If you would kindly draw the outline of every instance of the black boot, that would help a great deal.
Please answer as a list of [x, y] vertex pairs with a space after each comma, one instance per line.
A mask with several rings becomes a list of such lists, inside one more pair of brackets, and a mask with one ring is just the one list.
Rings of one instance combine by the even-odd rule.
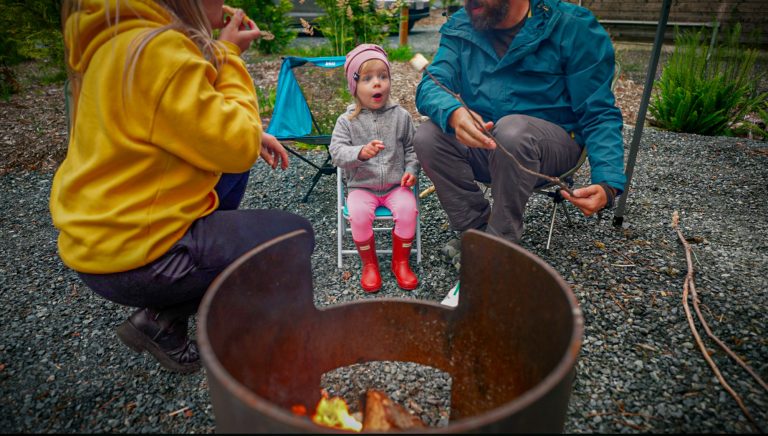
[[120, 340], [133, 350], [140, 353], [146, 350], [156, 358], [162, 366], [171, 371], [186, 374], [199, 370], [201, 366], [196, 342], [188, 338], [187, 330], [189, 313], [181, 313], [177, 310], [167, 310], [158, 312], [148, 308], [144, 308], [136, 311], [124, 322], [117, 329], [117, 334]]

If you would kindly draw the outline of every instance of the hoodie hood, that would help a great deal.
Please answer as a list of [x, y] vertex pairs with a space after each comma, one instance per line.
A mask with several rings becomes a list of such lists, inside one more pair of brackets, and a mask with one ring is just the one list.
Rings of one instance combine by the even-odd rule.
[[72, 70], [78, 73], [84, 73], [97, 50], [119, 35], [135, 29], [151, 29], [161, 27], [171, 23], [171, 15], [164, 7], [151, 0], [82, 0], [80, 9], [66, 17], [64, 27], [64, 42], [67, 50], [68, 64]]

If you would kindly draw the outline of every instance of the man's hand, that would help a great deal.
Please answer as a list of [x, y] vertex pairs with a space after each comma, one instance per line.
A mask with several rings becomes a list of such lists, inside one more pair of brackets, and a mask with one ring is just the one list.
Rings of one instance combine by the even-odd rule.
[[262, 145], [260, 155], [266, 163], [276, 170], [279, 162], [282, 170], [287, 169], [289, 164], [287, 152], [283, 146], [273, 135], [263, 132], [262, 135]]
[[597, 184], [593, 184], [583, 188], [575, 189], [572, 196], [565, 191], [561, 190], [560, 192], [565, 199], [569, 201], [582, 211], [585, 216], [590, 216], [602, 209], [607, 203], [608, 199], [603, 187]]
[[248, 29], [246, 25], [244, 30], [240, 30], [241, 25], [245, 17], [244, 13], [241, 9], [237, 9], [235, 13], [231, 18], [228, 24], [221, 29], [219, 40], [231, 42], [239, 47], [241, 52], [245, 52], [249, 48], [252, 41], [260, 37], [261, 33], [258, 27], [253, 21], [248, 22], [252, 28]]
[[401, 186], [404, 187], [411, 187], [415, 184], [416, 180], [416, 176], [410, 173], [406, 172], [402, 175], [401, 182]]
[[[460, 142], [469, 147], [478, 148], [493, 149], [497, 146], [492, 139], [486, 135], [481, 126], [477, 124], [468, 110], [464, 107], [460, 107], [451, 114], [448, 123], [455, 131], [455, 136]], [[485, 129], [490, 130], [493, 126], [493, 122], [483, 122], [480, 116], [473, 111], [474, 117], [484, 123]]]
[[358, 160], [365, 161], [377, 155], [380, 151], [384, 149], [384, 143], [380, 140], [374, 140], [363, 146], [363, 147], [360, 151], [358, 156]]

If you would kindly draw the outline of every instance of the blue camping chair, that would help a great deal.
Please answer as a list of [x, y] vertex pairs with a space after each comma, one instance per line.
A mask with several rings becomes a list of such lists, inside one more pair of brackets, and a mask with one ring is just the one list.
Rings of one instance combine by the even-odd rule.
[[[283, 58], [283, 62], [279, 73], [274, 110], [266, 132], [272, 134], [283, 144], [287, 151], [294, 155], [304, 162], [316, 169], [309, 188], [302, 201], [307, 202], [310, 194], [323, 175], [332, 175], [336, 173], [336, 169], [331, 163], [331, 157], [327, 147], [330, 143], [333, 125], [324, 127], [314, 116], [312, 107], [328, 106], [329, 98], [307, 96], [303, 90], [296, 74], [299, 67], [315, 67], [323, 69], [335, 69], [344, 66], [345, 56], [321, 57], [308, 58], [288, 56]], [[324, 161], [320, 166], [284, 143], [286, 142], [298, 142], [313, 145], [325, 146], [326, 156]], [[335, 92], [334, 86], [328, 86], [326, 91]], [[345, 106], [338, 109], [336, 116], [344, 111]], [[343, 81], [343, 70], [340, 74]]]

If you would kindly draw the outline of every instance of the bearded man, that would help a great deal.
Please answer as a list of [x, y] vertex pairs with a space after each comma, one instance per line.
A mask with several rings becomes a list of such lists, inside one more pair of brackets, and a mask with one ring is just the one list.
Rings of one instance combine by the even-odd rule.
[[[626, 180], [623, 162], [622, 116], [611, 90], [615, 64], [613, 46], [607, 33], [587, 9], [557, 0], [465, 0], [464, 8], [453, 14], [440, 30], [440, 45], [428, 70], [439, 82], [460, 95], [470, 109], [506, 150], [528, 169], [552, 176], [560, 175], [575, 166], [585, 146], [590, 166], [592, 184], [562, 195], [588, 216], [613, 205], [615, 197], [621, 194]], [[460, 232], [475, 228], [517, 243], [522, 235], [524, 209], [535, 188], [548, 181], [524, 171], [489, 138], [459, 101], [424, 75], [417, 89], [416, 104], [419, 112], [431, 118], [418, 128], [414, 141], [415, 150], [425, 172], [432, 181], [453, 230]], [[492, 207], [475, 181], [491, 185]]]

